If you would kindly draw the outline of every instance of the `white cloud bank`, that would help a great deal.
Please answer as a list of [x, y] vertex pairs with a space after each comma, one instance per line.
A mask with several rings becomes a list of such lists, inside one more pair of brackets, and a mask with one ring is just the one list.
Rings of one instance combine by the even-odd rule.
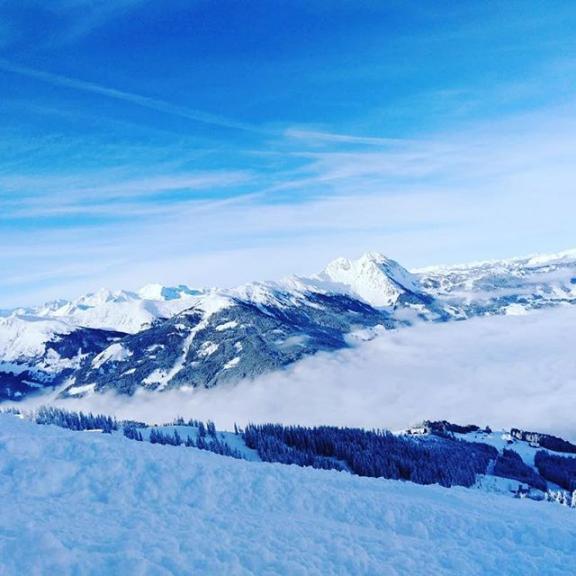
[[456, 422], [505, 427], [516, 426], [559, 434], [576, 440], [576, 307], [564, 307], [523, 316], [482, 318], [440, 325], [429, 324], [387, 333], [356, 348], [306, 359], [285, 371], [233, 386], [193, 392], [179, 391], [138, 395], [130, 399], [104, 396], [61, 403], [66, 408], [111, 412], [122, 418], [132, 418], [155, 422], [164, 422], [178, 415], [213, 420], [222, 428], [231, 428], [234, 422], [277, 422], [297, 424], [325, 424], [400, 429], [427, 419], [446, 419]]

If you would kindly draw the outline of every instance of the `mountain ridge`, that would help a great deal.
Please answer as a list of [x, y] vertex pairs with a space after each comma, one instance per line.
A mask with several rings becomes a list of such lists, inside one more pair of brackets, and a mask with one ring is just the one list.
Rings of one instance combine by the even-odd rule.
[[[357, 260], [335, 259], [317, 276], [291, 277], [278, 282], [254, 282], [231, 289], [193, 290], [183, 285], [168, 287], [157, 284], [147, 286], [137, 292], [100, 290], [71, 301], [60, 300], [32, 309], [20, 309], [0, 318], [0, 398], [18, 399], [33, 390], [59, 386], [66, 397], [107, 390], [131, 394], [140, 388], [158, 391], [183, 386], [210, 387], [277, 370], [317, 351], [327, 352], [349, 346], [351, 334], [363, 332], [365, 338], [381, 329], [401, 328], [422, 321], [443, 322], [485, 315], [526, 313], [532, 309], [576, 303], [576, 250], [552, 255], [410, 272], [395, 261], [379, 253], [367, 253]], [[36, 338], [36, 348], [18, 352], [16, 344], [24, 338]]]

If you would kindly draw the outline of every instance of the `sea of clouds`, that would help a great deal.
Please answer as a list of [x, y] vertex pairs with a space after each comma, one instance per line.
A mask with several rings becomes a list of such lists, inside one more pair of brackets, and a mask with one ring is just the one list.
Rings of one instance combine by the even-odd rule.
[[234, 423], [267, 422], [313, 425], [321, 424], [402, 429], [428, 419], [445, 419], [462, 424], [473, 423], [500, 428], [515, 426], [576, 438], [576, 307], [567, 306], [520, 316], [487, 317], [442, 324], [427, 324], [386, 332], [370, 341], [336, 353], [322, 353], [304, 360], [283, 371], [234, 385], [205, 390], [169, 391], [161, 393], [140, 393], [130, 398], [106, 394], [78, 400], [57, 401], [62, 407], [111, 413], [118, 417], [161, 423], [179, 416], [214, 420], [219, 428], [230, 429]]

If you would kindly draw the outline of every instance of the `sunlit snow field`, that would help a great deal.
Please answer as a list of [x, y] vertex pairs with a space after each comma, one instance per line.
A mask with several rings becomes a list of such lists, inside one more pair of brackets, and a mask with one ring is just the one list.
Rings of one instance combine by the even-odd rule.
[[0, 491], [3, 503], [0, 515], [0, 574], [149, 575], [190, 574], [391, 575], [423, 574], [462, 575], [568, 575], [576, 552], [576, 527], [573, 510], [557, 505], [509, 498], [468, 489], [438, 487], [353, 476], [347, 473], [235, 460], [184, 447], [172, 447], [136, 442], [114, 435], [73, 432], [49, 426], [38, 426], [7, 415], [0, 416]]

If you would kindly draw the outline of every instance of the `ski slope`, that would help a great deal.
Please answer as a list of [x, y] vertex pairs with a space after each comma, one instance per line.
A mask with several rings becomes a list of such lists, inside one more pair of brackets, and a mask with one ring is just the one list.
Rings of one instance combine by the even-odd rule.
[[573, 510], [547, 503], [512, 499], [475, 490], [451, 489], [356, 477], [344, 473], [234, 460], [189, 448], [160, 446], [131, 441], [117, 435], [73, 432], [49, 426], [39, 426], [4, 414], [0, 418], [0, 490], [3, 502], [0, 514], [0, 574], [149, 575], [211, 574], [218, 575], [350, 575], [361, 574], [404, 575], [408, 574], [477, 575], [564, 575], [571, 572], [576, 551], [576, 516]]

